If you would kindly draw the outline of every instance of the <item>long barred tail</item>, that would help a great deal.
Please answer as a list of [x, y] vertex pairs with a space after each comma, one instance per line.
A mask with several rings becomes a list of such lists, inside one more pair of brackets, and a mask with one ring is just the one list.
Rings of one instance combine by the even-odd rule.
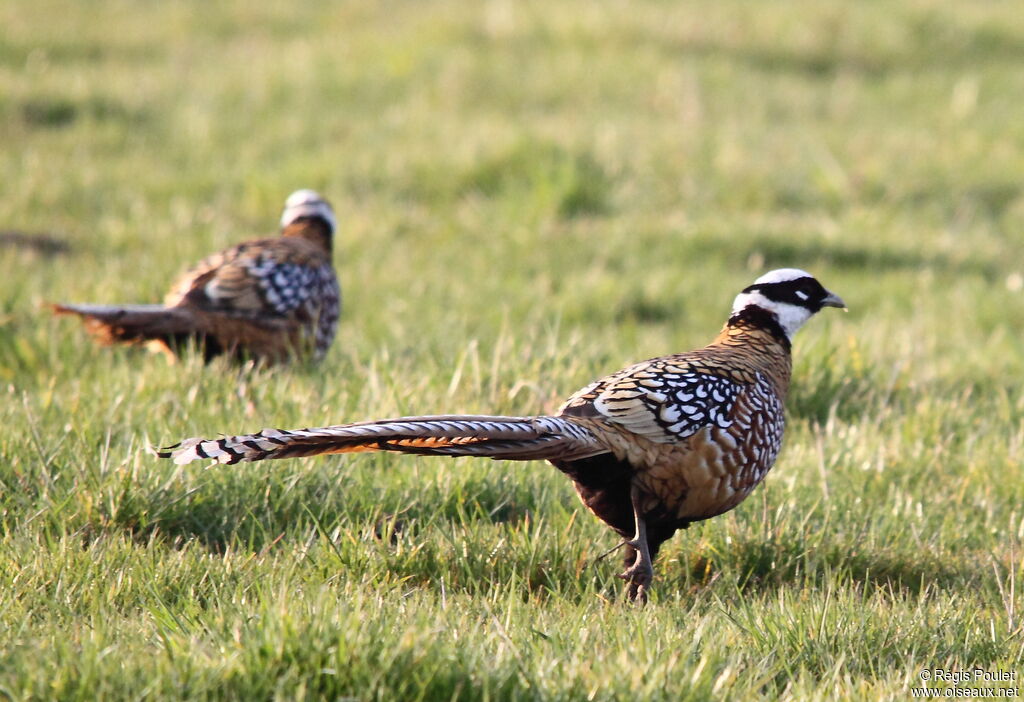
[[457, 415], [409, 417], [301, 430], [265, 429], [255, 434], [212, 439], [192, 438], [156, 452], [160, 458], [172, 458], [178, 465], [205, 458], [224, 464], [271, 459], [311, 456], [323, 454], [380, 451], [446, 456], [477, 456], [509, 460], [559, 459], [568, 460], [596, 455], [608, 451], [587, 428], [568, 418], [546, 416], [518, 417]]

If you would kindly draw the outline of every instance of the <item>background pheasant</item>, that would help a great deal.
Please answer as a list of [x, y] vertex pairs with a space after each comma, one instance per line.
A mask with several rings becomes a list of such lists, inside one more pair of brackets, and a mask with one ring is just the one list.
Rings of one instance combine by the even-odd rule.
[[94, 338], [102, 344], [152, 344], [175, 355], [192, 340], [202, 348], [207, 360], [223, 352], [238, 357], [280, 362], [298, 354], [322, 358], [335, 336], [340, 310], [340, 290], [332, 262], [333, 238], [337, 223], [331, 205], [313, 190], [299, 190], [289, 195], [282, 215], [280, 237], [248, 241], [208, 257], [180, 276], [161, 305], [53, 304], [55, 313], [79, 315]]
[[811, 316], [826, 306], [845, 307], [844, 303], [805, 271], [782, 268], [762, 276], [736, 297], [730, 318], [714, 341], [702, 349], [640, 362], [595, 382], [569, 397], [556, 416], [509, 417], [489, 416], [419, 416], [293, 431], [266, 429], [257, 434], [209, 440], [190, 439], [157, 453], [180, 464], [207, 457], [221, 463], [378, 450], [445, 456], [478, 456], [509, 460], [547, 459], [572, 480], [581, 499], [592, 512], [625, 539], [627, 596], [644, 599], [653, 574], [653, 560], [662, 544], [679, 529], [730, 510], [745, 499], [773, 465], [781, 447], [784, 425], [783, 405], [791, 375], [791, 337]]

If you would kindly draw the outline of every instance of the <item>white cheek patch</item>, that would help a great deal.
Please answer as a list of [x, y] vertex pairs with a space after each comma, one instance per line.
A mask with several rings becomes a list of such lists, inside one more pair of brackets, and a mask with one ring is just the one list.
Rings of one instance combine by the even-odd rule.
[[790, 339], [792, 338], [793, 334], [809, 320], [812, 314], [808, 309], [800, 306], [784, 303], [772, 302], [765, 308], [775, 314], [780, 325]]
[[792, 339], [793, 334], [809, 320], [812, 315], [811, 311], [805, 307], [797, 305], [770, 300], [757, 290], [747, 293], [742, 293], [735, 298], [732, 313], [736, 314], [744, 308], [751, 305], [759, 307], [775, 315], [776, 319], [788, 338]]

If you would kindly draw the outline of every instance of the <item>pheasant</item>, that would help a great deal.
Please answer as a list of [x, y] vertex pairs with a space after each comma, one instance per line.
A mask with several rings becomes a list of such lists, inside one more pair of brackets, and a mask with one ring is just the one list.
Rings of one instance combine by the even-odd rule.
[[300, 430], [265, 429], [255, 434], [212, 439], [191, 438], [156, 453], [181, 465], [200, 458], [225, 463], [329, 454], [382, 451], [443, 456], [477, 456], [507, 460], [547, 460], [572, 480], [582, 503], [624, 539], [626, 569], [618, 576], [627, 581], [627, 597], [646, 601], [658, 548], [678, 530], [733, 509], [749, 495], [773, 465], [780, 450], [784, 427], [784, 401], [791, 377], [791, 336], [812, 316], [825, 307], [846, 308], [842, 300], [801, 269], [778, 269], [762, 276], [736, 296], [731, 316], [712, 343], [701, 349], [640, 362], [590, 384], [571, 396], [554, 416], [417, 416]]
[[161, 305], [54, 304], [56, 314], [74, 314], [82, 317], [87, 329], [100, 344], [151, 345], [174, 356], [192, 340], [200, 345], [207, 361], [224, 352], [230, 356], [275, 362], [311, 353], [317, 359], [322, 358], [335, 336], [340, 310], [340, 289], [332, 263], [332, 246], [336, 220], [330, 204], [313, 190], [299, 190], [288, 196], [281, 219], [281, 229], [279, 237], [247, 241], [205, 258], [178, 278]]

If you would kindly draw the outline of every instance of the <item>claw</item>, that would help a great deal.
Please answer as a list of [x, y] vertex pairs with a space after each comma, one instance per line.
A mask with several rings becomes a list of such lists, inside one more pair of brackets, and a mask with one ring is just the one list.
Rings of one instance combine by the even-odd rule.
[[647, 602], [649, 587], [653, 577], [654, 571], [647, 538], [645, 520], [641, 517], [640, 494], [638, 488], [634, 486], [631, 493], [631, 499], [634, 512], [635, 526], [634, 538], [625, 540], [605, 555], [612, 552], [625, 545], [631, 547], [635, 552], [635, 559], [632, 565], [617, 576], [627, 581], [626, 595], [629, 600], [643, 604]]
[[643, 604], [647, 601], [647, 593], [653, 578], [653, 568], [651, 564], [649, 555], [645, 556], [646, 548], [642, 549], [634, 547], [637, 552], [635, 562], [624, 571], [616, 576], [627, 581], [627, 598], [631, 601], [638, 601]]

